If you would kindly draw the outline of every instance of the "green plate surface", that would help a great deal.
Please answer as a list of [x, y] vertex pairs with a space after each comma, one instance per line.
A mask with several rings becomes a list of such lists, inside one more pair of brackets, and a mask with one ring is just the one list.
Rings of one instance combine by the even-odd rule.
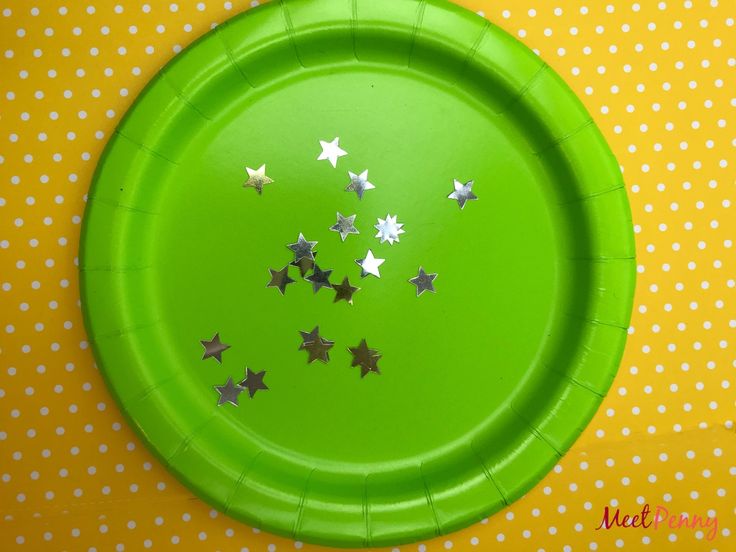
[[[301, 540], [341, 546], [379, 546], [418, 540], [464, 527], [515, 501], [543, 477], [587, 425], [613, 380], [626, 339], [635, 281], [634, 245], [629, 208], [618, 165], [588, 113], [561, 79], [531, 51], [479, 16], [443, 0], [289, 0], [258, 7], [219, 26], [171, 61], [137, 99], [105, 149], [89, 194], [82, 239], [80, 268], [84, 314], [98, 362], [117, 401], [150, 448], [196, 494], [230, 515], [264, 529]], [[293, 267], [285, 296], [268, 287], [269, 268], [280, 269], [294, 258], [287, 247], [301, 233], [317, 243], [318, 263], [338, 284], [345, 275], [360, 288], [352, 304], [335, 303], [330, 289], [315, 294]], [[245, 367], [266, 372], [267, 391], [240, 395], [240, 406], [218, 405], [214, 386], [242, 379]], [[315, 327], [335, 343], [329, 364], [308, 363], [298, 332]], [[382, 354], [380, 373], [361, 377], [347, 350], [364, 339]], [[399, 244], [378, 243], [373, 225], [390, 213], [406, 226]], [[473, 180], [477, 198], [462, 209], [448, 197], [455, 180]], [[265, 165], [273, 182], [260, 194], [244, 185], [247, 167]], [[374, 187], [362, 199], [345, 191], [349, 173], [367, 170]], [[337, 212], [356, 215], [357, 234], [343, 242], [330, 228]], [[319, 141], [337, 138], [347, 153], [335, 168], [319, 156]], [[370, 250], [385, 260], [379, 278], [362, 278], [356, 262]], [[203, 359], [201, 344], [216, 332], [231, 346], [221, 360]], [[420, 266], [438, 275], [433, 293], [418, 296], [410, 283]]]

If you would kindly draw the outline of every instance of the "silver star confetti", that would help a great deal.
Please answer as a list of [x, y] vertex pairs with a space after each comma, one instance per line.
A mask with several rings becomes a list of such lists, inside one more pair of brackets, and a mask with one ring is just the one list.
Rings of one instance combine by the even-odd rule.
[[249, 179], [245, 182], [244, 187], [251, 187], [255, 188], [259, 195], [262, 194], [263, 186], [275, 182], [265, 174], [266, 166], [264, 163], [262, 166], [257, 169], [251, 169], [250, 167], [246, 167], [246, 169]]
[[219, 331], [213, 337], [211, 340], [201, 340], [200, 342], [205, 350], [202, 360], [212, 357], [219, 363], [223, 362], [221, 356], [224, 351], [230, 348], [230, 345], [225, 344], [220, 341]]
[[410, 279], [409, 282], [416, 286], [416, 295], [419, 296], [426, 291], [435, 292], [433, 282], [436, 278], [438, 274], [434, 273], [430, 274], [426, 273], [422, 266], [421, 268], [420, 266], [418, 274], [416, 277]]
[[312, 363], [316, 360], [319, 360], [324, 363], [329, 362], [329, 350], [334, 346], [334, 342], [320, 338], [319, 338], [314, 341], [305, 345], [304, 349], [306, 349], [309, 354], [308, 363]]
[[341, 300], [345, 300], [347, 302], [351, 305], [353, 304], [353, 294], [362, 288], [355, 287], [350, 284], [348, 277], [345, 277], [341, 284], [337, 284], [333, 285], [333, 289], [335, 290], [336, 294], [333, 302], [337, 302]]
[[378, 232], [375, 237], [380, 239], [380, 243], [388, 241], [391, 246], [395, 242], [399, 243], [399, 235], [406, 232], [402, 229], [404, 223], [397, 223], [397, 216], [393, 216], [387, 215], [386, 219], [382, 219], [378, 218], [378, 224], [374, 225]]
[[333, 270], [321, 270], [319, 266], [315, 264], [312, 274], [305, 279], [312, 283], [313, 288], [313, 292], [316, 293], [323, 287], [332, 288], [332, 285], [329, 281], [329, 277]]
[[346, 187], [346, 191], [355, 191], [359, 199], [362, 199], [364, 192], [375, 188], [375, 186], [368, 181], [368, 170], [364, 170], [359, 176], [349, 171], [348, 173], [351, 180], [350, 184]]
[[307, 350], [309, 354], [308, 363], [311, 363], [315, 360], [320, 360], [325, 363], [329, 361], [329, 356], [328, 352], [334, 345], [334, 341], [329, 340], [322, 338], [319, 334], [319, 327], [317, 326], [310, 332], [300, 331], [302, 342], [298, 350]]
[[476, 195], [472, 193], [473, 180], [468, 181], [467, 183], [463, 184], [457, 180], [454, 180], [454, 191], [447, 196], [450, 199], [456, 200], [460, 208], [463, 209], [467, 201], [478, 199]]
[[371, 250], [368, 251], [364, 259], [358, 259], [355, 261], [361, 268], [361, 277], [365, 277], [370, 274], [380, 278], [380, 274], [379, 267], [386, 261], [383, 259], [375, 258]]
[[318, 157], [318, 160], [329, 160], [333, 167], [336, 168], [338, 158], [347, 155], [347, 152], [339, 147], [339, 137], [336, 137], [330, 142], [319, 140], [322, 151]]
[[[313, 269], [315, 261], [307, 258], [304, 258], [298, 261], [292, 261], [289, 265], [299, 268], [300, 274], [303, 279], [309, 271], [310, 272]], [[314, 259], [316, 259], [318, 252], [313, 252]]]
[[263, 381], [266, 371], [263, 371], [256, 373], [250, 370], [250, 368], [246, 367], [246, 374], [244, 380], [239, 383], [239, 387], [248, 390], [249, 396], [252, 399], [258, 390], [268, 390], [269, 388]]
[[294, 252], [295, 257], [294, 262], [298, 262], [305, 258], [313, 261], [314, 257], [313, 248], [317, 245], [318, 241], [307, 241], [304, 237], [300, 232], [297, 242], [286, 246]]
[[218, 402], [218, 406], [228, 403], [238, 407], [238, 396], [244, 389], [241, 387], [234, 384], [231, 377], [228, 377], [226, 384], [214, 387], [219, 394]]
[[364, 338], [357, 347], [349, 347], [348, 349], [353, 357], [351, 367], [360, 366], [361, 370], [361, 378], [371, 372], [378, 374], [381, 374], [377, 364], [382, 355], [377, 350], [369, 348], [365, 339]]
[[269, 268], [269, 271], [271, 275], [271, 281], [267, 285], [267, 287], [276, 287], [283, 296], [287, 285], [296, 282], [288, 276], [288, 270], [289, 264], [279, 271]]
[[337, 223], [330, 227], [331, 231], [339, 232], [343, 243], [349, 234], [359, 234], [359, 231], [354, 227], [354, 222], [357, 215], [354, 214], [348, 217], [344, 217], [341, 213], [337, 212]]

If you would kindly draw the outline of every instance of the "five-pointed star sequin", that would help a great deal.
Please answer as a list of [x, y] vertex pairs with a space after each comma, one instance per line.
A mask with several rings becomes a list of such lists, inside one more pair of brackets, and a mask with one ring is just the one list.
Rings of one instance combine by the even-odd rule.
[[477, 196], [472, 192], [473, 180], [471, 180], [464, 184], [454, 179], [454, 191], [447, 197], [457, 201], [460, 209], [463, 209], [467, 201], [472, 200], [478, 200]]
[[339, 232], [339, 233], [343, 242], [349, 234], [359, 234], [359, 231], [354, 227], [354, 222], [357, 215], [354, 214], [348, 217], [344, 217], [341, 213], [337, 212], [337, 223], [330, 227], [331, 231]]
[[423, 268], [424, 267], [420, 267], [417, 276], [409, 280], [409, 282], [416, 286], [416, 295], [419, 296], [426, 291], [435, 292], [433, 281], [437, 278], [437, 273], [427, 274]]
[[397, 215], [392, 217], [387, 215], [386, 219], [377, 218], [378, 222], [374, 227], [378, 230], [378, 232], [375, 237], [380, 239], [380, 243], [388, 241], [391, 246], [395, 242], [399, 243], [399, 235], [406, 232], [402, 229], [404, 223], [397, 223]]
[[374, 372], [380, 375], [380, 371], [377, 364], [379, 359], [382, 357], [378, 350], [368, 348], [365, 338], [357, 347], [349, 347], [348, 349], [353, 357], [351, 365], [352, 367], [359, 366], [361, 367], [361, 378], [370, 372]]
[[271, 275], [271, 279], [267, 286], [268, 287], [276, 287], [283, 296], [288, 285], [296, 281], [288, 276], [288, 271], [289, 265], [287, 265], [279, 271], [269, 268], [269, 271]]
[[355, 191], [359, 199], [362, 199], [364, 192], [376, 188], [373, 184], [368, 181], [368, 170], [365, 170], [358, 175], [352, 172], [348, 172], [351, 181], [345, 189], [347, 191]]
[[321, 270], [319, 266], [315, 264], [312, 274], [305, 278], [312, 283], [313, 288], [313, 292], [316, 293], [323, 287], [332, 288], [332, 284], [329, 282], [329, 278], [333, 270]]
[[347, 155], [347, 152], [339, 147], [339, 137], [336, 137], [330, 142], [319, 140], [322, 151], [318, 157], [318, 160], [329, 160], [333, 167], [336, 168], [338, 158]]
[[258, 194], [262, 194], [263, 187], [274, 182], [273, 180], [266, 175], [266, 165], [264, 164], [257, 169], [252, 169], [249, 167], [245, 167], [249, 178], [244, 184], [244, 187], [250, 187], [255, 188]]
[[246, 374], [244, 379], [239, 384], [240, 387], [248, 390], [249, 396], [252, 399], [258, 390], [268, 390], [269, 388], [263, 381], [266, 371], [263, 371], [256, 373], [250, 370], [250, 368], [246, 367]]
[[355, 261], [361, 268], [361, 277], [365, 277], [370, 274], [380, 278], [380, 273], [379, 268], [385, 261], [385, 259], [375, 258], [371, 250], [368, 250], [365, 259], [358, 259]]
[[212, 357], [220, 364], [222, 361], [222, 352], [230, 348], [230, 345], [225, 344], [220, 341], [219, 331], [213, 337], [211, 340], [201, 340], [200, 342], [205, 350], [202, 360]]
[[294, 252], [295, 257], [294, 262], [298, 262], [305, 258], [313, 261], [314, 257], [313, 248], [317, 245], [318, 241], [307, 241], [304, 237], [300, 232], [297, 242], [286, 246]]
[[[303, 279], [309, 271], [310, 272], [313, 269], [315, 261], [311, 259], [303, 258], [298, 261], [292, 261], [289, 265], [299, 268], [300, 274]], [[318, 253], [313, 251], [313, 256], [316, 260]]]
[[332, 286], [336, 293], [335, 297], [333, 302], [337, 302], [341, 300], [345, 300], [347, 302], [351, 305], [353, 304], [353, 294], [361, 289], [361, 288], [353, 286], [350, 283], [348, 277], [344, 277], [344, 278], [341, 284], [335, 284]]
[[334, 342], [319, 337], [312, 342], [304, 344], [303, 348], [308, 351], [309, 355], [308, 359], [308, 363], [312, 363], [316, 360], [319, 360], [324, 363], [329, 362], [329, 350], [334, 346]]
[[228, 403], [238, 407], [238, 396], [244, 389], [241, 387], [234, 384], [231, 377], [228, 377], [227, 382], [223, 385], [214, 387], [219, 394], [218, 402], [218, 406]]
[[[321, 338], [319, 334], [319, 326], [315, 326], [315, 328], [309, 332], [299, 331], [300, 335], [302, 339], [302, 343], [299, 348], [301, 350], [305, 349], [307, 345]], [[334, 342], [327, 340], [323, 340], [329, 343], [334, 344]]]

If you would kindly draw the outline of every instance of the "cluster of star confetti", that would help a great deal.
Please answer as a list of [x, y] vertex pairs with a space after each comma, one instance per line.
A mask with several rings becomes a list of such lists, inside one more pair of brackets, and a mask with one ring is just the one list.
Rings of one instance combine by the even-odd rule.
[[[305, 350], [308, 354], [308, 364], [318, 360], [323, 363], [328, 363], [330, 359], [329, 355], [329, 351], [334, 345], [334, 341], [323, 338], [319, 332], [319, 327], [315, 326], [314, 330], [308, 331], [299, 331], [302, 341], [298, 350]], [[377, 364], [382, 355], [377, 350], [368, 348], [366, 340], [364, 338], [357, 347], [349, 347], [348, 350], [353, 356], [351, 367], [359, 366], [361, 370], [361, 378], [371, 372], [381, 374]]]
[[[219, 395], [218, 402], [218, 406], [229, 403], [235, 406], [239, 406], [239, 396], [242, 392], [247, 391], [250, 398], [253, 399], [257, 391], [262, 390], [269, 390], [268, 386], [263, 381], [267, 371], [253, 372], [249, 367], [245, 367], [245, 377], [238, 383], [234, 383], [232, 377], [229, 376], [225, 384], [213, 387]], [[200, 342], [204, 349], [202, 360], [213, 358], [221, 365], [223, 352], [232, 347], [222, 342], [218, 332], [209, 340], [201, 340]]]
[[[348, 275], [338, 284], [333, 284], [330, 280], [333, 270], [321, 268], [317, 262], [317, 241], [310, 241], [300, 232], [295, 242], [285, 245], [293, 254], [293, 260], [280, 269], [269, 268], [270, 280], [265, 287], [277, 289], [281, 295], [285, 295], [288, 286], [297, 281], [289, 275], [290, 267], [296, 267], [302, 279], [310, 283], [315, 294], [323, 288], [335, 291], [334, 302], [345, 301], [352, 306], [354, 294], [362, 289], [351, 284]], [[214, 387], [220, 394], [219, 405], [227, 402], [236, 405], [239, 393], [247, 389], [252, 398], [257, 389], [268, 389], [263, 382], [263, 372], [256, 374], [246, 368], [246, 378], [237, 385], [229, 378], [225, 385]], [[336, 343], [319, 335], [319, 326], [310, 331], [300, 331], [302, 342], [298, 348], [307, 352], [309, 364], [317, 361], [328, 363], [330, 359], [329, 353]], [[366, 339], [362, 339], [359, 346], [347, 348], [353, 357], [351, 367], [360, 367], [362, 378], [369, 373], [381, 374], [377, 363], [382, 356], [379, 351], [368, 347]], [[398, 221], [398, 215], [388, 213], [385, 218], [378, 218], [374, 227], [377, 231], [375, 236], [381, 244], [388, 242], [391, 246], [400, 242], [401, 235], [405, 234], [404, 223]], [[369, 191], [377, 189], [369, 180], [369, 171], [365, 169], [359, 173], [348, 171], [349, 182], [345, 188], [345, 192], [354, 192], [359, 200]], [[338, 233], [343, 243], [351, 235], [361, 234], [355, 224], [357, 213], [346, 216], [337, 211], [336, 221], [328, 230]], [[340, 158], [349, 154], [339, 146], [339, 136], [330, 141], [320, 140], [321, 153], [317, 157], [318, 161], [327, 160], [335, 169]], [[364, 257], [355, 261], [359, 267], [361, 279], [370, 276], [381, 278], [380, 269], [386, 259], [376, 257], [369, 248]], [[477, 200], [477, 196], [472, 192], [474, 181], [462, 182], [453, 180], [454, 189], [446, 198], [456, 201], [462, 211], [468, 201]], [[275, 182], [266, 175], [266, 165], [262, 164], [258, 169], [246, 168], [248, 178], [243, 187], [255, 189], [260, 196], [263, 192], [264, 187]], [[420, 265], [417, 275], [407, 280], [415, 287], [417, 297], [427, 291], [435, 293], [434, 282], [438, 275], [425, 271], [424, 267]], [[220, 362], [222, 351], [229, 347], [219, 343], [219, 334], [211, 341], [201, 341], [206, 350], [205, 357], [212, 356]]]

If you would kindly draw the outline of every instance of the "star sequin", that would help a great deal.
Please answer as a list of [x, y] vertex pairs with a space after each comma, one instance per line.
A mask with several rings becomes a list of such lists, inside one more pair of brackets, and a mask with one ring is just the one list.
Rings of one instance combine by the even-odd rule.
[[303, 347], [309, 352], [308, 364], [318, 360], [324, 363], [329, 362], [329, 350], [334, 346], [334, 342], [321, 338], [319, 338]]
[[333, 271], [331, 270], [321, 270], [319, 266], [315, 264], [312, 274], [305, 278], [312, 283], [313, 288], [313, 292], [316, 293], [323, 287], [332, 288], [332, 285], [329, 281], [329, 277]]
[[307, 241], [304, 237], [300, 232], [297, 242], [286, 246], [294, 252], [295, 257], [294, 262], [298, 262], [305, 258], [313, 261], [314, 257], [313, 248], [317, 245], [318, 241]]
[[319, 360], [324, 363], [329, 362], [329, 351], [334, 345], [334, 341], [329, 340], [322, 338], [319, 334], [319, 327], [317, 326], [310, 332], [300, 331], [302, 342], [298, 350], [307, 350], [309, 354], [308, 363], [311, 363], [316, 360]]
[[336, 284], [332, 286], [336, 293], [335, 297], [333, 302], [337, 302], [341, 300], [345, 300], [347, 302], [351, 305], [353, 304], [353, 294], [361, 289], [361, 288], [353, 286], [350, 283], [348, 277], [344, 277], [344, 278], [341, 284]]
[[318, 160], [329, 160], [329, 161], [335, 169], [339, 158], [346, 155], [348, 153], [339, 147], [339, 137], [336, 137], [330, 142], [319, 140], [322, 151], [318, 157]]
[[457, 180], [454, 180], [454, 191], [448, 195], [448, 199], [453, 199], [457, 201], [460, 208], [463, 209], [467, 201], [478, 199], [476, 195], [472, 193], [473, 180], [468, 181], [467, 183], [463, 184]]
[[379, 267], [386, 261], [383, 259], [375, 258], [371, 250], [368, 250], [365, 259], [358, 259], [355, 261], [361, 268], [361, 277], [365, 277], [370, 274], [380, 278], [380, 274]]
[[377, 364], [382, 355], [377, 350], [369, 348], [365, 339], [363, 339], [357, 347], [349, 347], [348, 349], [353, 357], [351, 367], [360, 366], [361, 370], [361, 378], [371, 372], [381, 374]]
[[256, 373], [250, 370], [250, 368], [246, 367], [246, 374], [244, 379], [239, 384], [240, 387], [248, 390], [249, 396], [252, 399], [258, 390], [269, 390], [269, 388], [263, 381], [266, 371], [263, 371]]
[[268, 287], [276, 287], [283, 296], [287, 285], [296, 282], [288, 276], [288, 269], [289, 265], [287, 265], [279, 271], [269, 268], [269, 271], [271, 275], [271, 279], [267, 286]]
[[437, 273], [428, 274], [421, 266], [416, 277], [410, 279], [409, 282], [416, 286], [416, 295], [419, 296], [426, 291], [434, 293], [435, 291], [433, 283], [437, 276]]
[[348, 217], [344, 217], [341, 213], [337, 212], [337, 223], [330, 227], [331, 231], [339, 232], [339, 233], [343, 242], [349, 234], [359, 234], [359, 231], [355, 228], [354, 223], [355, 219], [357, 215], [354, 214]]
[[359, 176], [349, 171], [348, 173], [351, 180], [350, 184], [346, 187], [345, 191], [355, 191], [359, 199], [362, 199], [364, 192], [376, 188], [373, 184], [368, 181], [368, 170], [364, 170]]
[[215, 386], [214, 389], [220, 394], [217, 405], [220, 406], [226, 403], [229, 403], [235, 406], [238, 406], [238, 396], [244, 389], [241, 387], [234, 384], [231, 377], [228, 377], [227, 382], [221, 386]]
[[397, 223], [397, 216], [393, 216], [387, 215], [386, 219], [377, 218], [378, 222], [374, 227], [378, 230], [378, 232], [375, 237], [380, 239], [380, 243], [388, 241], [391, 246], [395, 242], [399, 243], [399, 235], [406, 232], [402, 229], [404, 223]]
[[[289, 265], [299, 268], [300, 274], [303, 279], [309, 271], [310, 272], [313, 269], [315, 261], [307, 258], [303, 258], [298, 261], [292, 261]], [[313, 252], [314, 259], [316, 259], [318, 252]]]
[[262, 194], [263, 187], [274, 182], [273, 180], [266, 175], [266, 165], [264, 164], [257, 169], [252, 169], [249, 167], [245, 167], [249, 178], [242, 186], [255, 188], [258, 194]]
[[212, 357], [220, 364], [222, 361], [222, 352], [230, 348], [230, 345], [225, 344], [220, 341], [219, 331], [213, 337], [211, 340], [201, 340], [200, 342], [205, 350], [202, 360]]

